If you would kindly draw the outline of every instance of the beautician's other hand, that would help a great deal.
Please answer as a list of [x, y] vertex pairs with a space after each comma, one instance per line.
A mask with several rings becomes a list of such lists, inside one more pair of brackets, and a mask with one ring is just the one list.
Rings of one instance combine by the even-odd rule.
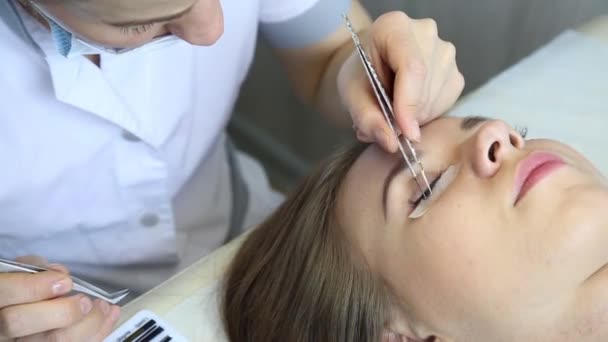
[[82, 294], [65, 297], [72, 287], [72, 282], [68, 274], [68, 269], [61, 265], [49, 265], [43, 258], [31, 256], [16, 259], [17, 261], [45, 267], [52, 270], [33, 274], [27, 273], [0, 273], [0, 336], [14, 338], [18, 341], [102, 341], [110, 332], [118, 318], [120, 312], [119, 307], [110, 305], [98, 299], [94, 301]]
[[[388, 94], [392, 94], [394, 111], [397, 118], [398, 127], [410, 140], [420, 141], [420, 126], [445, 113], [455, 102], [464, 88], [464, 78], [457, 68], [454, 45], [439, 38], [436, 23], [431, 19], [412, 19], [402, 12], [389, 12], [378, 18], [367, 31], [359, 34], [364, 48], [377, 71]], [[338, 87], [343, 103], [351, 114], [358, 139], [367, 142], [377, 142], [390, 152], [397, 151], [397, 142], [387, 125], [356, 51], [345, 60], [338, 74]]]

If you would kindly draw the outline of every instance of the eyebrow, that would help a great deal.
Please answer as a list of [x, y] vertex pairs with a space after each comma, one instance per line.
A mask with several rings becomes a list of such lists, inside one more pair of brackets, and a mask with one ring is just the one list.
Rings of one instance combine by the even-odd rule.
[[[385, 220], [387, 215], [387, 204], [388, 189], [392, 181], [399, 172], [406, 168], [406, 164], [404, 159], [400, 158], [391, 169], [386, 177], [383, 185], [382, 196], [382, 204]], [[468, 116], [463, 119], [460, 125], [460, 129], [465, 132], [473, 129], [483, 122], [490, 120], [490, 118], [482, 116]], [[419, 150], [417, 152], [419, 158], [423, 157], [423, 151]], [[414, 161], [409, 160], [413, 165]]]
[[114, 26], [121, 27], [136, 26], [140, 26], [169, 21], [179, 18], [190, 12], [194, 5], [194, 3], [187, 8], [177, 13], [160, 17], [148, 19], [136, 20], [127, 21], [119, 22], [104, 22], [107, 24]]

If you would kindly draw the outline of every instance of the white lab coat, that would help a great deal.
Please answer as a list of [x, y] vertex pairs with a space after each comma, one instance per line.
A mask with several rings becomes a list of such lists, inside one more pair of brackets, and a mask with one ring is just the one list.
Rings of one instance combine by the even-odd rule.
[[[232, 203], [230, 178], [223, 132], [253, 56], [259, 21], [287, 20], [309, 9], [318, 0], [223, 0], [225, 33], [212, 47], [196, 47], [183, 42], [144, 54], [102, 55], [100, 69], [84, 58], [66, 59], [58, 54], [49, 33], [17, 6], [18, 17], [13, 14], [15, 1], [3, 0], [0, 9], [0, 146], [0, 256], [7, 258], [30, 254], [42, 255], [52, 261], [66, 263], [75, 270], [102, 281], [141, 290], [147, 289], [223, 243], [226, 238]], [[271, 190], [259, 165], [240, 153], [237, 158], [244, 169], [242, 173], [249, 188], [250, 204], [244, 226], [255, 224], [279, 203], [280, 197]], [[20, 19], [22, 26], [18, 27], [14, 18]]]

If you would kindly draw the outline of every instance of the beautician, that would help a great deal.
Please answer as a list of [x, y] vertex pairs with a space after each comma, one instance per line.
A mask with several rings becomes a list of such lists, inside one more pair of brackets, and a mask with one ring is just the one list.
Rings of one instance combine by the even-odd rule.
[[82, 273], [98, 283], [129, 288], [140, 294], [256, 223], [280, 202], [281, 197], [272, 191], [259, 164], [233, 148], [224, 130], [253, 57], [258, 29], [273, 46], [298, 98], [338, 122], [354, 123], [359, 140], [376, 141], [390, 151], [396, 151], [396, 142], [389, 132], [340, 16], [345, 11], [364, 39], [364, 44], [394, 98], [399, 127], [410, 139], [420, 140], [419, 126], [444, 113], [460, 95], [464, 82], [456, 65], [454, 46], [440, 39], [433, 20], [413, 20], [401, 12], [386, 13], [373, 22], [360, 4], [349, 0], [99, 0], [0, 0], [0, 202], [0, 257], [12, 259], [28, 255], [40, 255], [19, 260], [42, 264], [51, 259], [53, 271], [36, 274], [0, 274], [0, 336], [24, 337], [23, 341], [101, 339], [108, 334], [119, 315], [119, 309], [81, 295], [63, 296], [72, 288], [67, 271]]

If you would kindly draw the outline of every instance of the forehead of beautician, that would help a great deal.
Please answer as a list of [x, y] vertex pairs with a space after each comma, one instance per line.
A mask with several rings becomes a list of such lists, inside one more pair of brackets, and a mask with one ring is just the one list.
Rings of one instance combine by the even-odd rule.
[[66, 0], [53, 1], [45, 0], [36, 0], [35, 4], [40, 6], [62, 25], [77, 35], [104, 46], [120, 48], [142, 45], [157, 37], [172, 34], [194, 45], [210, 45], [217, 41], [223, 32], [223, 17], [222, 8], [219, 0], [88, 0], [84, 1]]

